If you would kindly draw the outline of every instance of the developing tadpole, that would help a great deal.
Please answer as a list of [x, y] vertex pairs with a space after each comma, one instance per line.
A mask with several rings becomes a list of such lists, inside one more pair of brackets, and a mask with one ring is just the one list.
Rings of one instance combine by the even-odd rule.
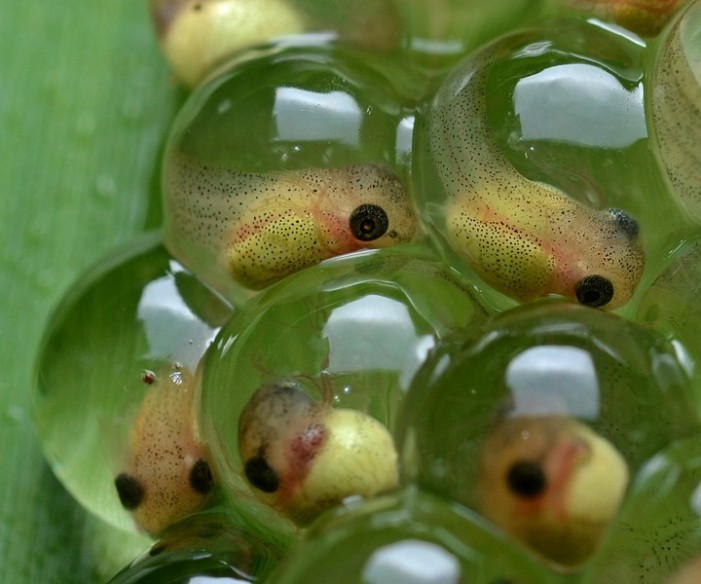
[[197, 439], [192, 408], [195, 376], [179, 364], [158, 372], [144, 372], [142, 379], [147, 387], [145, 396], [133, 420], [129, 434], [127, 456], [114, 481], [116, 492], [124, 508], [130, 511], [137, 525], [151, 535], [158, 535], [168, 527], [200, 508], [214, 489], [214, 478], [204, 449]]
[[333, 408], [327, 404], [314, 401], [295, 381], [281, 379], [270, 382], [260, 387], [252, 397], [241, 414], [239, 425], [239, 447], [245, 476], [259, 497], [299, 524], [305, 524], [346, 497], [353, 495], [369, 497], [394, 488], [398, 483], [397, 456], [391, 435], [381, 423], [364, 413], [349, 409]]

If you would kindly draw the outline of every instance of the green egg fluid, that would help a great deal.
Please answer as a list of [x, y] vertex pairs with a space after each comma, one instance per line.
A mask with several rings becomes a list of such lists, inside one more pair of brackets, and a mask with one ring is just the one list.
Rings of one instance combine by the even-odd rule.
[[557, 11], [552, 2], [538, 0], [494, 1], [487, 4], [478, 0], [435, 0], [429, 3], [421, 0], [401, 0], [397, 3], [404, 17], [404, 46], [417, 64], [435, 72], [444, 70], [468, 53], [486, 42], [514, 29], [530, 26], [542, 20], [547, 15]]
[[260, 581], [266, 578], [282, 557], [280, 542], [265, 540], [234, 526], [232, 519], [225, 510], [215, 508], [190, 517], [169, 528], [155, 544], [112, 578], [108, 584], [189, 584], [196, 582], [238, 583]]
[[[552, 584], [565, 581], [556, 573], [548, 569], [534, 556], [497, 532], [479, 516], [442, 498], [409, 487], [397, 493], [367, 501], [352, 501], [337, 510], [322, 517], [306, 534], [302, 542], [273, 575], [270, 581], [278, 584], [338, 582], [342, 584], [378, 584], [382, 582], [438, 582], [442, 583], [466, 582], [477, 584]], [[401, 576], [401, 572], [388, 577], [385, 570], [372, 569], [373, 562], [377, 565], [378, 553], [406, 542], [429, 544], [435, 554], [435, 545], [441, 550], [438, 558], [425, 557], [423, 563], [442, 565], [448, 558], [450, 578], [439, 579], [437, 574], [427, 575], [425, 581]], [[420, 557], [403, 557], [403, 563], [411, 566], [423, 561]], [[429, 568], [415, 568], [418, 573], [430, 573]], [[371, 577], [373, 573], [385, 574], [385, 579]]]
[[[478, 278], [473, 269], [457, 256], [446, 239], [442, 204], [449, 198], [452, 183], [439, 175], [438, 164], [451, 154], [449, 150], [437, 152], [431, 146], [431, 136], [443, 122], [433, 112], [454, 100], [462, 76], [468, 81], [474, 60], [490, 55], [486, 83], [486, 105], [482, 122], [487, 130], [487, 137], [506, 160], [502, 165], [510, 163], [516, 171], [530, 180], [554, 186], [581, 203], [598, 209], [615, 208], [624, 210], [638, 222], [646, 259], [645, 283], [652, 279], [670, 251], [679, 244], [680, 236], [696, 229], [671, 195], [655, 159], [644, 102], [651, 90], [645, 73], [651, 51], [646, 41], [625, 29], [596, 19], [572, 18], [547, 21], [542, 25], [507, 35], [485, 47], [480, 48], [451, 70], [451, 81], [439, 88], [435, 97], [418, 116], [415, 167], [417, 185], [416, 196], [419, 213], [434, 242], [448, 261], [472, 279]], [[494, 304], [503, 309], [512, 305], [505, 298], [495, 295]], [[468, 170], [472, 162], [466, 160], [462, 162]]]
[[699, 554], [701, 547], [701, 436], [697, 435], [676, 441], [653, 457], [642, 467], [630, 489], [625, 503], [618, 517], [612, 525], [599, 552], [592, 562], [583, 579], [587, 584], [607, 584], [617, 582], [638, 582], [642, 584], [655, 584], [663, 581], [689, 559]]
[[[244, 216], [238, 230], [250, 228], [253, 237], [267, 226], [264, 217], [281, 210], [279, 204], [264, 198], [275, 188], [270, 176], [286, 182], [278, 191], [283, 197], [290, 187], [302, 192], [287, 205], [300, 216], [317, 216], [327, 211], [317, 211], [317, 191], [299, 178], [299, 172], [307, 170], [342, 169], [364, 164], [381, 166], [408, 190], [411, 168], [413, 112], [424, 78], [398, 61], [356, 49], [299, 36], [242, 54], [229, 63], [225, 69], [195, 90], [174, 121], [163, 161], [164, 243], [184, 264], [236, 302], [248, 299], [250, 283], [233, 277], [219, 256], [221, 242], [230, 240], [234, 222]], [[296, 258], [313, 257], [307, 264], [314, 263], [314, 234], [297, 227], [265, 243]], [[253, 222], [244, 214], [251, 210], [260, 219]], [[295, 269], [296, 264], [280, 272], [278, 279]], [[403, 195], [407, 209], [412, 207], [407, 194]]]
[[566, 416], [579, 420], [614, 446], [624, 459], [630, 476], [634, 476], [651, 458], [674, 441], [694, 434], [700, 427], [698, 410], [694, 406], [694, 389], [698, 388], [699, 377], [678, 360], [674, 347], [662, 335], [617, 316], [568, 303], [545, 301], [502, 313], [477, 332], [455, 336], [436, 347], [415, 376], [398, 417], [396, 432], [404, 476], [428, 491], [474, 509], [478, 507], [477, 483], [480, 455], [488, 433], [501, 419], [523, 419], [533, 416]]
[[278, 379], [296, 380], [317, 401], [328, 403], [334, 407], [357, 409], [370, 415], [391, 429], [394, 425], [396, 413], [415, 371], [435, 344], [452, 330], [473, 328], [485, 320], [487, 313], [475, 292], [424, 250], [404, 251], [394, 248], [353, 254], [332, 259], [294, 275], [273, 286], [223, 328], [206, 357], [199, 401], [200, 431], [210, 451], [214, 468], [234, 507], [245, 514], [260, 516], [257, 520], [284, 527], [285, 523], [254, 499], [244, 479], [238, 444], [239, 416], [254, 392], [265, 383]]
[[[680, 356], [690, 352], [693, 357], [687, 356], [691, 367], [697, 367], [701, 356], [701, 339], [698, 334], [701, 321], [701, 310], [698, 305], [697, 300], [701, 287], [701, 241], [697, 239], [686, 242], [669, 258], [667, 267], [659, 273], [642, 295], [634, 318], [640, 322], [658, 329], [677, 345]], [[701, 399], [701, 395], [697, 395], [697, 399]]]
[[133, 521], [121, 505], [114, 487], [114, 479], [125, 456], [131, 419], [149, 387], [141, 377], [152, 372], [157, 378], [175, 362], [194, 373], [205, 350], [232, 311], [230, 306], [180, 265], [163, 247], [156, 233], [144, 237], [104, 259], [82, 276], [56, 309], [45, 334], [37, 365], [32, 399], [33, 417], [49, 464], [69, 492], [88, 510], [108, 522], [123, 529], [133, 529]]

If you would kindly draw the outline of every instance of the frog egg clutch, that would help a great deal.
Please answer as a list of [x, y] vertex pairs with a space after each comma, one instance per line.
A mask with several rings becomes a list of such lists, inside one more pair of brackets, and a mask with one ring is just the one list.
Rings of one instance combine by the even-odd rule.
[[[307, 0], [236, 3], [241, 12], [229, 22], [218, 17], [233, 6], [229, 0], [195, 2], [151, 2], [166, 53], [182, 80], [198, 85], [176, 118], [163, 158], [163, 244], [153, 237], [106, 261], [69, 294], [46, 334], [34, 398], [37, 424], [49, 462], [71, 493], [89, 510], [119, 528], [143, 531], [161, 541], [113, 580], [124, 584], [160, 577], [223, 577], [280, 584], [299, 582], [530, 584], [636, 582], [658, 584], [700, 551], [698, 346], [694, 332], [697, 244], [672, 257], [683, 237], [698, 232], [666, 172], [677, 173], [661, 154], [665, 125], [693, 117], [694, 91], [653, 121], [655, 136], [648, 136], [649, 86], [672, 86], [661, 63], [689, 61], [680, 82], [695, 62], [684, 35], [695, 26], [698, 1], [683, 10], [654, 43], [597, 18], [566, 18], [520, 32], [500, 21], [486, 24], [507, 34], [459, 59], [453, 44], [434, 56], [420, 52], [448, 40], [427, 34], [453, 8], [359, 1], [340, 8]], [[250, 47], [279, 35], [330, 28], [336, 40], [304, 34]], [[511, 2], [513, 11], [556, 9], [546, 3]], [[619, 309], [659, 331], [594, 308]], [[86, 443], [65, 434], [80, 419]], [[256, 19], [271, 7], [280, 8], [261, 30]], [[643, 23], [647, 7], [633, 6], [633, 21]], [[234, 21], [240, 37], [225, 39]]]
[[207, 281], [236, 297], [245, 297], [245, 289], [259, 289], [294, 272], [328, 258], [366, 248], [379, 248], [410, 242], [416, 235], [416, 221], [406, 185], [408, 169], [404, 155], [411, 149], [411, 135], [402, 135], [401, 128], [411, 113], [400, 104], [409, 101], [412, 77], [389, 79], [384, 72], [385, 63], [371, 54], [361, 66], [358, 54], [347, 54], [321, 47], [282, 50], [273, 48], [231, 66], [227, 71], [197, 89], [176, 119], [163, 162], [165, 245]]
[[[632, 108], [630, 89], [638, 84], [609, 72], [612, 68], [604, 59], [588, 58], [585, 64], [570, 47], [579, 42], [603, 44], [631, 54], [629, 68], [641, 68], [634, 44], [596, 26], [564, 26], [560, 35], [529, 31], [508, 35], [474, 52], [451, 71], [424, 112], [419, 131], [418, 167], [421, 186], [417, 194], [423, 222], [452, 264], [462, 266], [469, 278], [475, 274], [505, 295], [523, 302], [550, 294], [561, 294], [589, 307], [618, 308], [630, 299], [643, 273], [645, 258], [638, 221], [615, 200], [628, 193], [607, 193], [606, 209], [595, 209], [586, 199], [598, 189], [590, 182], [612, 163], [608, 152], [646, 136], [641, 100]], [[530, 180], [515, 168], [492, 130], [489, 107], [504, 101], [505, 86], [511, 90], [509, 75], [518, 79], [511, 98], [518, 109], [510, 115], [521, 123], [509, 126], [509, 146], [519, 137], [530, 146], [535, 160], [549, 138], [579, 144], [578, 160], [595, 161], [587, 167], [576, 159], [568, 162], [575, 173], [581, 165], [583, 176], [577, 181], [568, 180], [578, 199], [541, 180]], [[603, 129], [582, 135], [566, 124], [544, 120], [543, 108], [551, 108], [555, 121], [569, 114], [566, 104], [584, 100], [592, 126]], [[620, 108], [621, 143], [612, 144], [605, 129], [613, 107]], [[582, 100], [580, 92], [597, 83], [597, 91], [605, 92], [607, 97]], [[630, 207], [630, 199], [620, 202]]]
[[399, 407], [412, 377], [429, 350], [454, 328], [473, 328], [486, 320], [488, 314], [477, 295], [428, 253], [394, 248], [342, 256], [295, 274], [269, 288], [221, 331], [205, 359], [198, 405], [202, 436], [208, 445], [214, 470], [230, 503], [242, 516], [251, 514], [280, 529], [291, 529], [290, 520], [303, 526], [349, 495], [372, 495], [397, 486], [397, 467], [394, 443], [390, 436]]
[[624, 504], [629, 482], [654, 455], [671, 443], [699, 432], [699, 419], [692, 390], [695, 382], [664, 338], [620, 318], [565, 303], [544, 303], [503, 313], [478, 334], [460, 336], [439, 346], [415, 376], [398, 421], [398, 441], [405, 477], [425, 489], [476, 510], [504, 532], [558, 565], [574, 568], [587, 563]]
[[202, 505], [214, 489], [207, 457], [197, 437], [192, 414], [196, 370], [203, 353], [232, 311], [230, 305], [186, 270], [162, 247], [157, 236], [150, 235], [100, 261], [67, 295], [46, 332], [38, 366], [33, 406], [35, 420], [47, 459], [59, 478], [78, 501], [103, 520], [122, 529], [134, 530], [134, 521], [145, 531], [156, 534]]

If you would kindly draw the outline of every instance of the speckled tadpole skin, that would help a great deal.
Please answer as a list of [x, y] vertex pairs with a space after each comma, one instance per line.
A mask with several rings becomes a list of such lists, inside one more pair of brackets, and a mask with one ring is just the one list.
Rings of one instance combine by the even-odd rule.
[[509, 57], [508, 49], [502, 50], [497, 42], [461, 64], [446, 81], [436, 96], [428, 117], [429, 148], [443, 188], [448, 195], [442, 210], [445, 222], [445, 237], [455, 252], [483, 278], [502, 293], [523, 301], [554, 293], [566, 296], [590, 306], [612, 308], [625, 304], [635, 289], [644, 269], [644, 253], [639, 239], [637, 222], [625, 212], [617, 209], [599, 210], [583, 205], [552, 186], [531, 181], [516, 171], [496, 144], [487, 123], [487, 79], [493, 62]]
[[653, 73], [650, 107], [658, 148], [658, 153], [672, 189], [696, 220], [701, 220], [701, 2], [696, 1], [684, 12], [660, 45]]
[[416, 228], [414, 213], [408, 196], [401, 181], [386, 165], [371, 163], [343, 167], [260, 173], [242, 172], [204, 164], [178, 155], [166, 170], [166, 219], [170, 234], [177, 234], [176, 249], [184, 240], [205, 249], [217, 258], [217, 262], [235, 280], [251, 288], [259, 288], [298, 270], [334, 256], [364, 248], [380, 248], [408, 241], [413, 238]]
[[127, 458], [115, 480], [115, 487], [123, 506], [132, 513], [133, 518], [140, 528], [154, 536], [163, 532], [166, 528], [200, 508], [214, 487], [214, 481], [204, 448], [196, 438], [192, 406], [195, 381], [191, 372], [179, 366], [170, 371], [165, 370], [151, 380], [145, 382], [150, 385], [133, 421], [130, 432]]

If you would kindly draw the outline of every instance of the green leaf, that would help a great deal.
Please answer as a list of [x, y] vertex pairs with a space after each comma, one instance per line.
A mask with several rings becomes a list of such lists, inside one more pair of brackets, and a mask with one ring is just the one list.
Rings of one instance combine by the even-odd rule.
[[150, 29], [146, 1], [102, 2], [28, 0], [4, 3], [0, 27], [0, 265], [0, 328], [4, 336], [0, 359], [0, 582], [80, 583], [102, 581], [144, 547], [144, 541], [116, 534], [90, 517], [65, 492], [42, 459], [41, 447], [33, 430], [29, 406], [36, 350], [51, 310], [79, 274], [117, 244], [159, 224], [158, 173], [160, 151], [183, 93], [174, 85]]

